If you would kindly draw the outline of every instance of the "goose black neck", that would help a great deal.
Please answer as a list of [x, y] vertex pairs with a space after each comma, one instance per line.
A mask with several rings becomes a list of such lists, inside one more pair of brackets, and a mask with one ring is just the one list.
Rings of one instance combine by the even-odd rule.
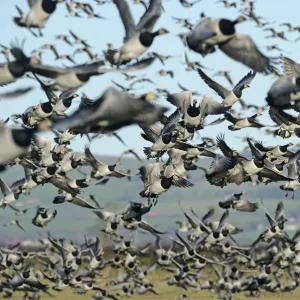
[[53, 109], [51, 102], [49, 101], [50, 102], [45, 102], [41, 104], [41, 108], [44, 113], [51, 113]]
[[161, 186], [165, 189], [169, 189], [171, 186], [172, 182], [172, 178], [163, 177], [161, 180]]
[[192, 117], [197, 117], [200, 113], [200, 107], [198, 107], [195, 105], [190, 105], [188, 109], [187, 110], [188, 115]]
[[42, 3], [42, 8], [46, 13], [51, 14], [55, 11], [57, 3], [57, 1], [49, 0], [43, 0]]
[[114, 170], [116, 166], [116, 164], [112, 165], [109, 165], [108, 168], [110, 171], [114, 171]]
[[140, 43], [145, 47], [150, 47], [152, 44], [154, 39], [158, 34], [159, 36], [159, 31], [153, 32], [153, 33], [146, 31], [145, 32], [141, 32], [139, 38]]
[[227, 19], [222, 19], [219, 21], [219, 25], [220, 31], [221, 31], [223, 35], [233, 35], [235, 32], [235, 28], [234, 26], [239, 22], [235, 21], [231, 21]]
[[22, 63], [15, 61], [13, 62], [8, 63], [8, 68], [11, 74], [16, 78], [18, 78], [24, 75], [26, 71], [26, 70], [25, 66]]
[[12, 136], [13, 140], [17, 146], [22, 147], [29, 147], [31, 142], [32, 135], [34, 134], [35, 130], [33, 129], [12, 129]]

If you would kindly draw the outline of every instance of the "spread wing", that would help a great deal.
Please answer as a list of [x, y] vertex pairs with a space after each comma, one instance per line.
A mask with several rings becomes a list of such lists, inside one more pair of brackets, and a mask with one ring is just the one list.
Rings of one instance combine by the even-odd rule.
[[140, 228], [145, 230], [151, 233], [158, 234], [165, 234], [165, 232], [162, 232], [157, 230], [148, 223], [144, 221], [141, 221], [138, 225]]
[[151, 0], [150, 3], [149, 7], [147, 9], [137, 25], [137, 31], [147, 31], [152, 32], [153, 28], [155, 25], [155, 24], [161, 15], [162, 13], [162, 0]]
[[192, 97], [192, 92], [190, 91], [185, 91], [183, 92], [176, 93], [172, 94], [168, 94], [166, 97], [166, 100], [170, 103], [179, 108], [180, 108], [181, 112], [184, 113], [186, 112], [188, 108], [191, 103]]
[[198, 72], [199, 75], [206, 84], [212, 89], [221, 97], [224, 99], [226, 98], [226, 96], [231, 92], [218, 83], [205, 74], [199, 67], [198, 69], [197, 68]]
[[275, 59], [273, 58], [269, 58], [262, 54], [252, 39], [249, 35], [241, 34], [236, 33], [233, 38], [223, 44], [219, 45], [219, 48], [226, 54], [233, 59], [242, 63], [257, 72], [263, 73], [267, 74], [275, 72], [277, 73], [275, 66], [274, 67]]
[[281, 59], [282, 59], [282, 67], [284, 71], [285, 74], [289, 76], [299, 77], [300, 75], [300, 65], [296, 63], [296, 62], [289, 58], [283, 56]]

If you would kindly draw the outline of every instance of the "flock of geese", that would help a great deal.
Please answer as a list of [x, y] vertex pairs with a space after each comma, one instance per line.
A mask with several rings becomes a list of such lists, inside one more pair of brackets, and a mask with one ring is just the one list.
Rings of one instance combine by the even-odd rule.
[[[0, 207], [13, 210], [16, 216], [27, 214], [29, 209], [19, 209], [14, 205], [32, 190], [50, 184], [58, 189], [53, 204], [70, 203], [91, 211], [106, 224], [101, 230], [113, 240], [113, 256], [107, 257], [99, 237], [85, 238], [80, 246], [65, 238], [57, 239], [50, 234], [41, 241], [38, 251], [25, 250], [20, 244], [0, 249], [0, 292], [4, 298], [14, 297], [14, 292], [24, 292], [24, 299], [38, 299], [45, 294], [53, 297], [66, 288], [80, 295], [92, 290], [94, 299], [118, 299], [125, 296], [153, 294], [153, 299], [162, 285], [172, 286], [178, 290], [177, 299], [188, 297], [186, 291], [210, 290], [218, 299], [233, 299], [239, 292], [253, 298], [265, 293], [292, 292], [300, 284], [300, 229], [291, 238], [285, 230], [286, 219], [283, 202], [278, 202], [274, 218], [260, 201], [270, 226], [250, 245], [245, 248], [238, 244], [233, 236], [244, 230], [229, 223], [230, 209], [252, 214], [259, 209], [259, 204], [244, 199], [245, 191], [226, 196], [218, 205], [224, 212], [219, 220], [214, 219], [214, 208], [201, 217], [192, 208], [190, 214], [179, 204], [184, 219], [172, 236], [142, 219], [159, 201], [159, 197], [171, 188], [193, 188], [189, 173], [203, 171], [209, 184], [222, 188], [227, 185], [248, 182], [258, 185], [281, 182], [280, 189], [294, 194], [299, 185], [299, 153], [291, 142], [283, 142], [279, 145], [267, 145], [253, 138], [245, 137], [248, 151], [239, 152], [227, 143], [224, 130], [215, 137], [202, 138], [201, 144], [193, 144], [193, 139], [203, 128], [229, 122], [228, 130], [236, 131], [251, 127], [258, 128], [268, 127], [266, 133], [286, 139], [294, 135], [300, 137], [300, 89], [300, 65], [288, 57], [270, 58], [262, 53], [250, 35], [238, 33], [237, 28], [241, 22], [252, 21], [260, 28], [271, 33], [272, 38], [286, 39], [284, 31], [278, 32], [273, 28], [266, 28], [267, 24], [255, 11], [255, 2], [247, 0], [233, 2], [218, 1], [227, 8], [241, 8], [242, 14], [235, 20], [209, 18], [203, 12], [197, 25], [184, 18], [174, 18], [177, 23], [188, 29], [188, 33], [178, 36], [185, 47], [205, 57], [219, 50], [250, 69], [238, 82], [233, 82], [228, 71], [217, 71], [213, 76], [224, 76], [233, 88], [227, 89], [206, 74], [200, 62], [194, 62], [185, 54], [186, 71], [192, 71], [221, 98], [216, 100], [207, 94], [199, 102], [192, 97], [199, 93], [180, 86], [182, 92], [174, 93], [158, 88], [154, 92], [137, 95], [132, 92], [135, 84], [145, 82], [155, 84], [151, 79], [134, 75], [135, 71], [145, 69], [157, 60], [163, 64], [171, 57], [148, 51], [159, 35], [172, 34], [165, 28], [153, 29], [165, 12], [161, 0], [134, 0], [145, 7], [145, 12], [137, 24], [134, 20], [127, 0], [84, 2], [57, 0], [28, 0], [29, 9], [25, 12], [17, 6], [18, 15], [12, 21], [23, 30], [27, 30], [37, 38], [43, 35], [44, 28], [55, 11], [66, 5], [68, 17], [105, 18], [94, 11], [94, 5], [111, 5], [118, 10], [125, 32], [122, 47], [116, 48], [110, 43], [102, 56], [94, 53], [88, 43], [70, 30], [70, 35], [59, 35], [55, 38], [71, 45], [82, 45], [71, 55], [60, 55], [54, 44], [43, 44], [42, 49], [52, 51], [56, 60], [66, 60], [74, 65], [70, 67], [59, 67], [42, 64], [41, 49], [35, 49], [29, 56], [24, 49], [24, 44], [15, 42], [11, 47], [0, 45], [6, 61], [0, 64], [0, 85], [9, 85], [11, 91], [0, 93], [0, 99], [10, 101], [31, 91], [32, 87], [13, 89], [14, 82], [26, 77], [32, 78], [44, 92], [45, 100], [0, 122], [0, 163], [2, 172], [17, 165], [24, 169], [24, 175], [11, 184], [0, 178], [0, 185], [3, 196], [0, 202]], [[138, 202], [131, 201], [119, 214], [104, 210], [93, 195], [84, 195], [84, 190], [91, 185], [103, 185], [109, 182], [110, 177], [130, 179], [134, 175], [131, 170], [122, 171], [118, 169], [124, 155], [133, 155], [143, 164], [137, 171], [145, 187], [138, 194], [146, 201]], [[114, 164], [108, 165], [98, 160], [90, 150], [91, 142], [104, 135], [112, 136], [124, 143], [117, 130], [130, 125], [139, 125], [144, 140], [150, 143], [143, 151], [150, 162], [146, 164], [133, 149], [126, 150]], [[83, 93], [79, 95], [76, 91], [86, 84], [92, 76], [100, 76], [109, 73], [121, 73], [130, 84], [127, 88], [114, 81], [115, 87], [109, 87], [97, 99], [91, 100]], [[265, 106], [247, 105], [242, 98], [244, 90], [255, 84], [257, 72], [277, 77], [267, 93]], [[60, 212], [39, 206], [31, 221], [34, 226], [46, 227]], [[142, 230], [156, 239], [154, 245], [148, 244], [143, 247], [135, 240], [121, 234], [121, 229], [130, 232]], [[85, 146], [83, 154], [70, 149], [73, 139], [85, 136], [90, 140]], [[155, 103], [158, 94], [164, 94], [166, 100], [174, 109], [169, 113], [167, 108]], [[274, 126], [263, 125], [258, 119], [267, 109]], [[85, 64], [76, 65], [73, 58], [78, 53], [86, 53], [88, 60]], [[211, 163], [207, 169], [197, 165], [200, 157], [210, 157]], [[197, 6], [199, 1], [180, 0], [183, 9]], [[18, 226], [21, 230], [25, 230], [17, 217], [2, 226]], [[102, 275], [112, 268], [118, 270], [117, 278]], [[162, 272], [167, 278], [157, 282], [152, 272]], [[173, 70], [158, 70], [160, 76], [174, 76]], [[300, 31], [299, 26], [282, 23], [290, 31]], [[80, 103], [73, 113], [68, 112], [75, 102], [80, 97]], [[42, 133], [51, 131], [55, 136], [54, 140], [44, 137]], [[152, 257], [152, 265], [145, 267], [144, 257]], [[277, 45], [270, 45], [267, 51], [280, 50]], [[254, 112], [246, 118], [243, 113], [248, 110]], [[207, 122], [207, 116], [216, 117], [211, 123]], [[78, 171], [80, 179], [72, 177]], [[242, 111], [235, 109], [240, 103]], [[83, 165], [87, 173], [80, 170]]]

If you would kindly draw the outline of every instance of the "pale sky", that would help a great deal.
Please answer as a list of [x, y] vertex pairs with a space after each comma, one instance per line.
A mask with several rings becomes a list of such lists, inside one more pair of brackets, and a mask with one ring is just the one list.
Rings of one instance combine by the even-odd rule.
[[[177, 0], [163, 1], [165, 11], [159, 20], [155, 28], [163, 27], [169, 30], [170, 34], [158, 37], [151, 46], [150, 51], [155, 51], [164, 55], [172, 55], [177, 56], [168, 60], [163, 67], [158, 60], [149, 68], [138, 72], [157, 82], [157, 87], [168, 89], [171, 92], [179, 92], [178, 82], [192, 90], [196, 90], [200, 93], [214, 96], [216, 100], [221, 100], [212, 90], [205, 85], [195, 71], [186, 72], [184, 64], [184, 52], [187, 50], [190, 60], [198, 60], [211, 70], [206, 70], [206, 74], [210, 75], [219, 70], [230, 70], [232, 78], [235, 83], [249, 72], [248, 68], [234, 61], [219, 51], [204, 58], [183, 47], [177, 35], [189, 31], [174, 23], [173, 17], [188, 17], [194, 25], [203, 11], [209, 17], [234, 19], [238, 17], [240, 8], [224, 8], [224, 4], [209, 0], [203, 0], [191, 8], [183, 8]], [[96, 12], [105, 17], [107, 20], [89, 19], [81, 12], [82, 18], [72, 18], [66, 17], [67, 12], [64, 4], [59, 4], [56, 11], [51, 17], [43, 31], [44, 37], [35, 38], [26, 29], [17, 27], [11, 19], [17, 15], [16, 4], [26, 13], [28, 9], [27, 1], [15, 0], [1, 0], [0, 5], [1, 33], [1, 44], [8, 45], [16, 39], [26, 41], [24, 49], [27, 54], [47, 43], [54, 43], [57, 47], [59, 54], [72, 54], [74, 49], [63, 41], [55, 40], [55, 36], [59, 34], [68, 34], [69, 28], [80, 37], [84, 38], [92, 47], [92, 51], [97, 53], [101, 56], [103, 50], [110, 41], [116, 47], [121, 46], [124, 34], [123, 26], [116, 7], [112, 3], [101, 6], [97, 6], [96, 2], [90, 1], [93, 5]], [[299, 17], [300, 1], [292, 0], [279, 0], [265, 1], [259, 0], [256, 4], [256, 14], [265, 18], [262, 22], [268, 21], [278, 32], [286, 28], [278, 26], [282, 23], [289, 22], [295, 26], [300, 25]], [[269, 52], [263, 47], [273, 44], [278, 44], [280, 48], [284, 50], [283, 54], [295, 60], [300, 62], [300, 41], [296, 43], [292, 42], [300, 36], [300, 32], [287, 32], [286, 36], [291, 42], [276, 39], [264, 39], [270, 32], [265, 32], [250, 20], [236, 26], [238, 32], [250, 34], [263, 53], [272, 56], [280, 56], [280, 52]], [[16, 113], [22, 113], [28, 106], [37, 104], [46, 98], [38, 83], [30, 79], [20, 79], [17, 83], [1, 88], [1, 92], [12, 90], [16, 88], [32, 85], [36, 87], [34, 91], [16, 100], [0, 102], [0, 119], [5, 118]], [[263, 135], [264, 130], [259, 131], [255, 129], [244, 130], [237, 132], [230, 132], [227, 128], [230, 124], [225, 122], [221, 125], [207, 128], [199, 133], [202, 135], [214, 137], [221, 132], [226, 133], [226, 141], [238, 150], [242, 145], [237, 136], [244, 136], [248, 135], [271, 144], [286, 143], [279, 138], [274, 139]], [[252, 87], [244, 92], [243, 98], [248, 104], [265, 105], [266, 94], [275, 77], [258, 74], [250, 86]], [[79, 94], [85, 92], [90, 98], [95, 99], [107, 88], [112, 85], [111, 78], [125, 86], [129, 83], [124, 81], [124, 76], [119, 74], [97, 76], [92, 78], [89, 83], [79, 90]], [[132, 126], [118, 131], [130, 148], [134, 148], [137, 152], [142, 153], [142, 147], [149, 144], [140, 137], [141, 130], [137, 126]], [[94, 142], [92, 146], [94, 152], [107, 155], [117, 155], [125, 148], [120, 142], [113, 138], [103, 138]], [[49, 50], [45, 50], [42, 59], [42, 63], [50, 65], [71, 65], [66, 61], [60, 62], [53, 59], [54, 55]], [[136, 21], [143, 14], [144, 8], [140, 5], [134, 5], [133, 1], [129, 1]], [[135, 93], [140, 94], [154, 90], [156, 86], [146, 83], [135, 86], [142, 86]], [[174, 79], [167, 77], [159, 77], [157, 74], [160, 69], [174, 70], [175, 74]], [[86, 140], [77, 137], [72, 146], [74, 150], [82, 151]], [[83, 63], [87, 61], [87, 54], [79, 54], [74, 57], [76, 63]], [[266, 112], [259, 120], [264, 124], [274, 125]], [[224, 86], [229, 87], [224, 78], [214, 77]], [[168, 106], [163, 96], [158, 100], [159, 104]], [[248, 111], [245, 115], [249, 116], [253, 113]], [[4, 63], [4, 58], [0, 56], [0, 61]], [[240, 109], [240, 105], [236, 104], [235, 108]], [[175, 109], [170, 106], [170, 113]], [[194, 97], [200, 100], [201, 96]], [[295, 138], [290, 140], [296, 142]]]

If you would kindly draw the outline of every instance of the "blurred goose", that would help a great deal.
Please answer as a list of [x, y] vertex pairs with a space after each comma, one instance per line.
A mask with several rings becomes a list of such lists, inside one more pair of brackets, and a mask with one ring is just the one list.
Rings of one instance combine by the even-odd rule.
[[3, 227], [14, 226], [14, 225], [18, 227], [23, 231], [25, 231], [25, 230], [21, 224], [19, 220], [13, 220], [6, 222], [3, 226]]
[[273, 107], [270, 107], [269, 114], [270, 117], [274, 123], [280, 127], [275, 131], [275, 134], [280, 136], [283, 138], [288, 138], [298, 129], [299, 131], [300, 125], [300, 121], [299, 117], [295, 117], [281, 110], [279, 110]]
[[55, 90], [65, 91], [78, 88], [82, 86], [87, 83], [90, 77], [112, 72], [117, 73], [126, 71], [125, 72], [142, 69], [148, 66], [153, 62], [155, 58], [147, 58], [139, 62], [126, 67], [122, 69], [100, 69], [99, 67], [104, 66], [104, 61], [100, 60], [87, 64], [78, 65], [68, 68], [64, 68], [54, 67], [38, 64], [30, 63], [30, 70], [35, 73], [47, 77], [52, 78], [56, 81], [50, 87]]
[[0, 154], [0, 166], [4, 167], [3, 166], [10, 161], [18, 157], [26, 152], [31, 143], [31, 139], [35, 132], [35, 130], [27, 129], [11, 129], [4, 126], [0, 124], [0, 141], [6, 147], [1, 147]]
[[234, 209], [238, 211], [249, 212], [255, 212], [258, 208], [258, 202], [254, 203], [251, 202], [247, 200], [241, 199], [239, 200], [227, 200], [220, 202], [219, 201], [219, 206], [224, 209], [230, 209], [230, 208]]
[[42, 35], [41, 30], [45, 25], [49, 18], [54, 12], [58, 3], [63, 2], [63, 0], [30, 0], [28, 2], [30, 9], [26, 16], [16, 17], [15, 16], [14, 21], [18, 26], [22, 27], [31, 28], [38, 28], [41, 37]]
[[55, 124], [55, 129], [63, 131], [67, 129], [74, 129], [74, 131], [82, 133], [91, 133], [89, 132], [100, 133], [113, 131], [125, 126], [126, 126], [136, 123], [142, 126], [148, 126], [160, 120], [166, 109], [162, 107], [156, 106], [148, 102], [138, 98], [135, 98], [125, 93], [123, 93], [113, 88], [109, 88], [102, 94], [103, 95], [90, 105], [79, 110], [67, 118]]
[[12, 49], [11, 47], [10, 52], [12, 54], [15, 59], [14, 61], [10, 61], [6, 63], [1, 63], [0, 66], [0, 85], [4, 85], [7, 84], [14, 82], [19, 78], [23, 76], [29, 69], [30, 59], [25, 55], [20, 47], [16, 45], [12, 45]]
[[[293, 75], [286, 75], [278, 78], [272, 85], [269, 90], [267, 94], [266, 100], [269, 105], [276, 108], [283, 109], [296, 108], [297, 111], [300, 111], [300, 107], [297, 106], [300, 104], [297, 104], [300, 99], [300, 77], [296, 77]], [[293, 106], [293, 102], [296, 104]]]
[[189, 32], [186, 38], [187, 42], [189, 48], [205, 56], [206, 54], [214, 52], [215, 50], [214, 46], [226, 41], [233, 37], [235, 33], [235, 25], [245, 21], [245, 17], [241, 16], [233, 21], [226, 19], [214, 19], [205, 17], [195, 26], [193, 30]]
[[8, 186], [1, 178], [0, 181], [0, 188], [3, 195], [3, 197], [0, 201], [0, 207], [9, 203], [15, 202], [19, 197], [20, 192], [19, 187], [23, 184], [25, 183], [25, 179], [22, 179], [15, 182], [10, 186]]

